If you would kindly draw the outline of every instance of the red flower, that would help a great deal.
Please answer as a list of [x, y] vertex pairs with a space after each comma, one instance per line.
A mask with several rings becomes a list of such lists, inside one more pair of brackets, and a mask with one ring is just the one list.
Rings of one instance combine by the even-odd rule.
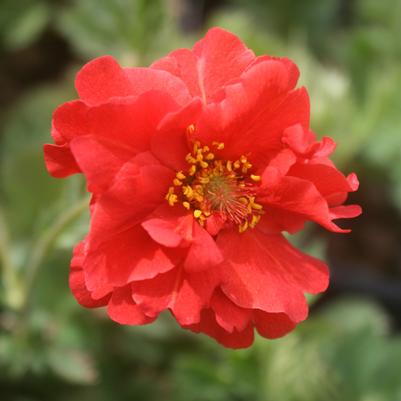
[[336, 225], [332, 220], [357, 216], [361, 209], [355, 205], [343, 206], [348, 193], [357, 189], [358, 183], [354, 174], [345, 177], [328, 158], [335, 144], [327, 137], [318, 143], [309, 128], [309, 99], [305, 88], [295, 89], [299, 70], [290, 60], [256, 56], [232, 34], [215, 27], [192, 50], [180, 49], [153, 64], [150, 68], [122, 68], [109, 56], [99, 58], [85, 65], [77, 76], [76, 85], [80, 99], [62, 105], [55, 111], [52, 128], [55, 145], [45, 145], [45, 157], [48, 171], [57, 178], [80, 172], [86, 176], [89, 191], [93, 194], [90, 230], [85, 240], [75, 248], [71, 267], [70, 286], [79, 303], [87, 307], [107, 306], [110, 318], [122, 324], [144, 324], [153, 321], [162, 311], [169, 309], [182, 327], [209, 335], [229, 348], [247, 347], [252, 343], [254, 328], [264, 337], [275, 338], [286, 334], [307, 317], [308, 309], [304, 294], [324, 291], [328, 283], [328, 270], [324, 263], [297, 250], [282, 235], [283, 230], [292, 233], [301, 229], [306, 221], [314, 221], [331, 231], [347, 232]]

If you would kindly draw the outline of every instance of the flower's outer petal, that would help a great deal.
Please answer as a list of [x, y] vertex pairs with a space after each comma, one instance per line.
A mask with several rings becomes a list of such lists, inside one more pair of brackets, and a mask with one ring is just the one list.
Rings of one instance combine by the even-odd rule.
[[214, 290], [219, 282], [219, 277], [216, 271], [212, 269], [198, 273], [186, 273], [183, 266], [179, 266], [166, 273], [161, 274], [150, 280], [138, 281], [132, 283], [133, 297], [135, 301], [147, 315], [154, 316], [166, 309], [169, 308], [177, 320], [181, 325], [187, 325], [199, 322], [201, 310], [208, 304]]
[[256, 229], [251, 232], [246, 232], [241, 235], [227, 230], [220, 233], [217, 241], [225, 259], [220, 269], [222, 277], [222, 291], [236, 304], [244, 308], [257, 309], [270, 313], [286, 313], [293, 322], [303, 321], [307, 316], [308, 310], [303, 292], [316, 293], [326, 290], [328, 283], [328, 273], [327, 266], [322, 262], [312, 257], [302, 253], [290, 245], [282, 235], [266, 235]]
[[185, 49], [177, 50], [171, 53], [166, 57], [159, 60], [152, 64], [151, 68], [161, 69], [179, 77], [185, 82], [192, 96], [202, 98], [205, 103], [212, 101], [214, 96], [218, 90], [229, 82], [238, 78], [241, 74], [255, 58], [254, 53], [250, 50], [234, 35], [220, 28], [214, 28], [209, 30], [203, 39], [196, 43], [192, 51]]
[[151, 136], [162, 119], [168, 113], [177, 110], [178, 106], [172, 98], [163, 92], [151, 91], [140, 96], [121, 99], [114, 99], [105, 104], [92, 107], [87, 106], [81, 101], [75, 101], [66, 103], [57, 108], [53, 116], [53, 125], [59, 134], [67, 143], [77, 136], [84, 135], [91, 135], [107, 139], [137, 152], [140, 151], [149, 150]]
[[152, 90], [164, 92], [168, 94], [180, 105], [185, 105], [191, 101], [191, 96], [186, 85], [184, 84], [182, 80], [166, 71], [148, 68], [126, 68], [124, 70], [132, 84], [134, 94], [138, 95]]
[[105, 102], [113, 97], [123, 97], [133, 95], [134, 89], [132, 84], [128, 76], [113, 57], [109, 56], [102, 56], [91, 61], [84, 66], [78, 73], [75, 82], [76, 89], [80, 98], [86, 103], [90, 105], [95, 105]]
[[198, 123], [195, 135], [200, 142], [210, 144], [214, 141], [224, 142], [225, 147], [221, 154], [224, 159], [233, 160], [243, 154], [248, 155], [257, 169], [264, 168], [269, 160], [283, 147], [281, 139], [283, 131], [289, 126], [299, 123], [306, 128], [309, 124], [309, 99], [305, 88], [289, 91], [290, 86], [288, 73], [283, 64], [277, 61], [265, 61], [256, 65], [242, 75], [240, 82], [225, 87], [225, 98], [220, 102], [207, 105]]
[[290, 88], [294, 88], [299, 80], [300, 72], [296, 64], [291, 60], [285, 57], [279, 57], [264, 55], [258, 57], [248, 66], [247, 70], [251, 68], [256, 65], [265, 61], [277, 61], [283, 64], [287, 70], [289, 78], [289, 84]]
[[184, 262], [184, 267], [187, 272], [200, 272], [207, 269], [214, 268], [223, 261], [223, 257], [213, 238], [211, 236], [198, 222], [194, 221], [193, 230], [193, 240], [191, 244], [186, 258]]
[[162, 203], [166, 202], [164, 198], [170, 184], [174, 176], [173, 172], [160, 164], [149, 152], [145, 152], [136, 156], [126, 163], [120, 170], [114, 179], [112, 184], [108, 190], [97, 197], [92, 213], [91, 225], [89, 239], [89, 243], [91, 247], [96, 247], [116, 235], [138, 224]]
[[59, 145], [45, 144], [43, 147], [44, 152], [44, 156], [46, 167], [50, 175], [56, 178], [63, 178], [73, 174], [79, 173], [80, 169], [75, 160], [69, 149], [68, 145]]
[[269, 205], [269, 207], [265, 209], [264, 213], [258, 225], [258, 229], [267, 234], [276, 234], [285, 231], [291, 234], [293, 234], [299, 231], [303, 228], [305, 224], [308, 219], [307, 217], [287, 210], [285, 210]]
[[129, 285], [123, 287], [114, 289], [113, 293], [109, 302], [107, 311], [110, 318], [116, 322], [121, 324], [130, 325], [141, 325], [150, 323], [154, 321], [156, 317], [151, 318], [145, 315], [138, 306], [134, 302], [132, 298], [131, 289]]
[[84, 272], [82, 266], [85, 258], [84, 251], [84, 242], [78, 243], [74, 249], [73, 257], [71, 261], [71, 265], [69, 279], [69, 285], [72, 292], [79, 304], [85, 307], [90, 308], [94, 308], [102, 306], [107, 305], [110, 298], [110, 294], [105, 295], [99, 299], [94, 298], [87, 288], [85, 283], [85, 279]]
[[330, 209], [331, 218], [333, 219], [348, 218], [353, 218], [359, 216], [362, 212], [362, 208], [358, 205], [342, 205], [344, 206], [339, 206], [331, 208]]
[[288, 174], [289, 175], [312, 182], [316, 188], [327, 201], [330, 207], [343, 203], [347, 194], [353, 190], [345, 176], [340, 171], [333, 167], [321, 164], [302, 164], [298, 163], [293, 165]]
[[282, 313], [275, 313], [273, 314], [264, 312], [256, 309], [253, 313], [253, 319], [255, 326], [257, 330], [260, 335], [266, 338], [271, 339], [279, 338], [285, 335], [294, 329], [296, 325], [286, 314]]
[[[262, 184], [266, 191], [259, 190], [258, 199], [259, 203], [263, 204], [268, 214], [272, 215], [276, 209], [289, 212], [294, 213], [308, 220], [312, 220], [329, 230], [334, 232], [345, 233], [351, 231], [347, 229], [342, 229], [332, 222], [332, 219], [327, 201], [310, 181], [304, 180], [296, 177], [286, 176], [277, 182], [273, 183], [268, 181], [269, 176], [263, 173], [262, 178]], [[275, 215], [273, 217], [277, 224], [281, 217], [285, 217], [284, 213]]]
[[162, 91], [170, 95], [180, 104], [186, 104], [191, 98], [186, 85], [179, 79], [173, 75], [165, 71], [154, 70], [147, 68], [122, 68], [112, 56], [103, 56], [93, 60], [88, 63], [78, 72], [75, 83], [79, 97], [87, 104], [92, 106], [108, 102], [111, 98], [118, 97], [138, 96], [146, 92], [154, 90]]
[[198, 99], [194, 99], [191, 103], [177, 111], [169, 113], [160, 123], [152, 138], [151, 145], [152, 153], [165, 165], [177, 171], [184, 170], [188, 167], [185, 158], [189, 151], [187, 128], [197, 120], [202, 108], [202, 102]]
[[72, 152], [81, 172], [85, 175], [88, 191], [95, 193], [100, 193], [105, 191], [109, 188], [110, 184], [123, 165], [131, 158], [133, 154], [132, 150], [126, 148], [115, 142], [109, 141], [105, 138], [97, 138], [93, 135], [77, 136], [71, 141], [70, 146]]
[[[149, 150], [151, 138], [163, 117], [170, 112], [177, 109], [177, 105], [168, 95], [158, 92], [149, 92], [137, 98], [115, 99], [106, 104], [90, 108], [81, 101], [65, 103], [56, 110], [53, 117], [53, 131], [57, 133], [57, 140], [62, 148], [45, 148], [46, 164], [53, 174], [60, 175], [79, 171], [78, 164], [89, 178], [89, 190], [97, 191], [107, 185], [124, 162], [139, 152]], [[73, 142], [71, 149], [67, 145]], [[69, 152], [73, 149], [74, 155]], [[98, 173], [100, 167], [102, 174]]]
[[89, 241], [88, 246], [87, 255], [84, 263], [85, 277], [88, 288], [93, 289], [105, 285], [109, 285], [117, 287], [125, 285], [134, 280], [139, 280], [150, 279], [161, 273], [168, 271], [174, 267], [173, 255], [170, 257], [164, 249], [152, 240], [141, 226], [136, 226], [120, 233], [111, 236], [101, 244], [95, 246]]
[[201, 321], [197, 324], [187, 326], [186, 328], [196, 333], [203, 333], [208, 335], [213, 338], [219, 343], [226, 347], [236, 349], [249, 347], [254, 342], [254, 334], [252, 326], [250, 324], [242, 331], [238, 331], [235, 329], [231, 332], [227, 331], [220, 326], [217, 322], [213, 312], [209, 309], [202, 311]]
[[220, 289], [216, 289], [211, 300], [210, 305], [210, 309], [212, 309], [215, 315], [216, 322], [225, 330], [231, 333], [235, 330], [241, 332], [246, 329], [250, 322], [252, 318], [252, 311], [249, 309], [242, 308], [233, 303]]

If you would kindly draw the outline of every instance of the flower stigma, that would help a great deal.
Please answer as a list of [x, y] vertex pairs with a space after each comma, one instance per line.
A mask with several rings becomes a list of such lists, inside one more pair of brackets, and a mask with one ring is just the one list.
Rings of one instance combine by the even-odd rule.
[[[195, 141], [191, 152], [187, 154], [185, 158], [188, 165], [188, 170], [177, 172], [172, 184], [169, 188], [165, 198], [170, 206], [180, 204], [186, 209], [192, 212], [195, 218], [203, 227], [211, 216], [217, 217], [225, 223], [230, 223], [237, 226], [240, 234], [250, 228], [254, 228], [260, 220], [263, 213], [263, 206], [255, 202], [256, 188], [262, 177], [250, 173], [252, 165], [244, 154], [238, 160], [221, 160], [218, 153], [224, 149], [224, 142], [212, 142], [212, 149], [208, 146], [202, 146], [199, 141]], [[191, 124], [187, 129], [188, 133], [193, 133], [195, 127]]]

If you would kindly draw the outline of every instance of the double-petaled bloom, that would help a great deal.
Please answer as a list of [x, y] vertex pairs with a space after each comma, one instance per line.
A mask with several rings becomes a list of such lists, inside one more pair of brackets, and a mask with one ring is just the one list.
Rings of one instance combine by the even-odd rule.
[[334, 219], [354, 217], [361, 213], [358, 205], [343, 206], [348, 193], [357, 190], [358, 182], [355, 175], [344, 176], [328, 158], [336, 145], [329, 137], [317, 141], [309, 126], [310, 108], [306, 88], [296, 89], [299, 71], [290, 59], [265, 56], [257, 57], [235, 36], [215, 27], [191, 50], [180, 49], [157, 61], [148, 68], [121, 68], [111, 56], [101, 57], [90, 62], [78, 73], [75, 85], [80, 98], [62, 105], [54, 112], [52, 134], [55, 144], [44, 146], [48, 172], [59, 178], [80, 172], [86, 177], [88, 191], [92, 194], [90, 231], [87, 236], [75, 249], [71, 265], [70, 286], [79, 303], [87, 307], [106, 306], [111, 319], [123, 324], [145, 324], [154, 321], [162, 311], [169, 310], [182, 327], [211, 336], [227, 347], [247, 347], [253, 342], [255, 328], [263, 337], [276, 338], [285, 335], [308, 316], [308, 307], [303, 293], [323, 292], [328, 284], [328, 269], [324, 263], [299, 251], [287, 241], [282, 232], [294, 233], [302, 229], [306, 221], [313, 221], [334, 232], [347, 232], [333, 223]]

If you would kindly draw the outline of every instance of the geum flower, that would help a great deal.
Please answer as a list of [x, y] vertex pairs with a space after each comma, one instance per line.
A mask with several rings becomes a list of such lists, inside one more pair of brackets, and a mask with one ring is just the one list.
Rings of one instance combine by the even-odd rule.
[[318, 142], [309, 127], [309, 99], [305, 88], [295, 88], [299, 73], [297, 67], [290, 60], [265, 56], [256, 57], [234, 35], [215, 27], [192, 50], [182, 49], [173, 52], [148, 68], [122, 68], [109, 56], [92, 60], [77, 75], [76, 86], [80, 99], [61, 105], [54, 114], [52, 133], [55, 145], [45, 145], [45, 158], [49, 172], [57, 178], [80, 172], [86, 176], [88, 190], [92, 193], [90, 230], [85, 240], [76, 246], [71, 266], [70, 286], [79, 303], [87, 307], [106, 306], [111, 319], [123, 324], [144, 324], [153, 321], [162, 311], [169, 309], [182, 327], [211, 336], [227, 347], [248, 347], [253, 341], [255, 328], [263, 337], [276, 338], [285, 335], [307, 317], [308, 309], [304, 294], [324, 291], [328, 284], [328, 269], [324, 263], [299, 251], [287, 241], [282, 232], [296, 233], [308, 221], [313, 221], [334, 232], [347, 232], [336, 225], [332, 220], [357, 216], [361, 211], [358, 205], [343, 206], [349, 192], [357, 190], [358, 182], [354, 174], [345, 177], [328, 158], [335, 146], [329, 137]]

